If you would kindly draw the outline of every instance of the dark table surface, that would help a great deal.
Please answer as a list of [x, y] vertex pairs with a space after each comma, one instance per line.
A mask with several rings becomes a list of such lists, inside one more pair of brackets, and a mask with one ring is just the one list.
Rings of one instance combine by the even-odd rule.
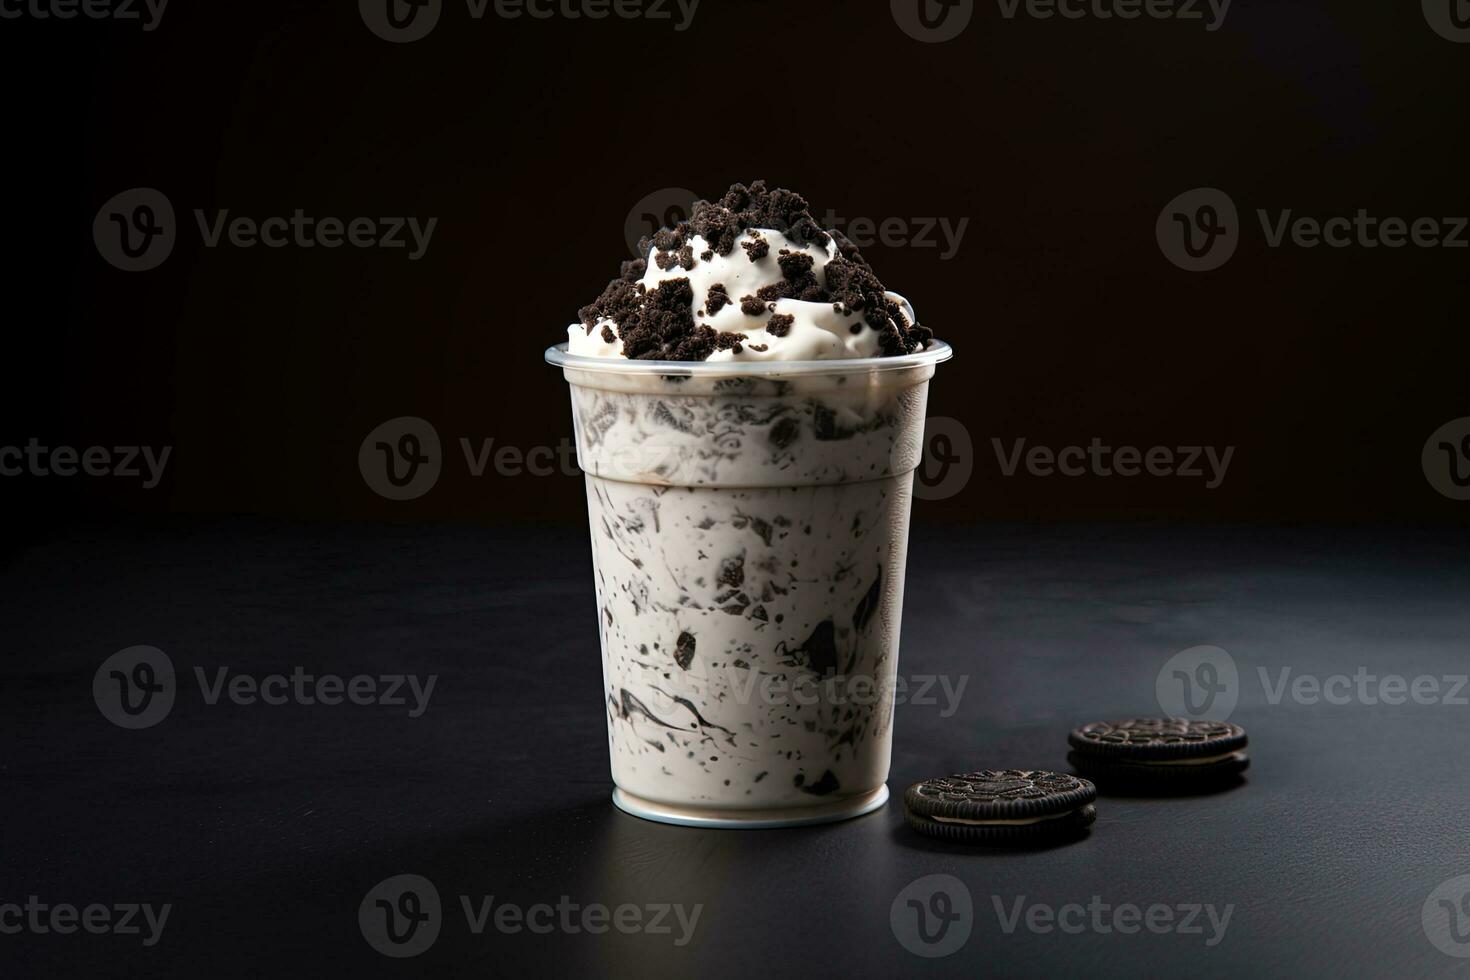
[[[1470, 710], [1442, 679], [1436, 704], [1389, 704], [1353, 689], [1341, 705], [1292, 694], [1291, 682], [1348, 675], [1452, 678], [1470, 668], [1470, 573], [1465, 536], [1422, 532], [1124, 528], [928, 528], [921, 516], [909, 559], [901, 675], [946, 678], [960, 697], [898, 707], [891, 789], [933, 774], [987, 767], [1065, 768], [1066, 731], [1087, 720], [1157, 713], [1155, 678], [1173, 653], [1205, 643], [1225, 649], [1238, 669], [1236, 720], [1251, 731], [1253, 765], [1244, 784], [1220, 793], [1164, 799], [1102, 796], [1091, 836], [1074, 844], [1016, 852], [967, 851], [914, 836], [896, 800], [870, 817], [809, 829], [711, 832], [645, 823], [612, 808], [587, 539], [571, 529], [348, 528], [239, 522], [81, 529], [25, 546], [0, 569], [5, 599], [0, 902], [171, 906], [161, 935], [0, 933], [0, 975], [290, 975], [803, 976], [1237, 976], [1432, 977], [1464, 974], [1470, 964], [1437, 948], [1422, 920], [1470, 869]], [[417, 718], [398, 705], [207, 703], [194, 674], [289, 674], [298, 667], [311, 674], [438, 676], [427, 709]], [[461, 903], [479, 908], [487, 895], [504, 904], [701, 908], [691, 934], [655, 934], [472, 931]], [[111, 653], [142, 643], [166, 651], [180, 678], [173, 710], [153, 727], [126, 731], [105, 718], [93, 696], [93, 675]], [[415, 959], [387, 959], [365, 941], [357, 910], [377, 883], [400, 873], [428, 878], [442, 901], [438, 939]], [[923, 959], [897, 938], [915, 891], [933, 902], [931, 874], [958, 878], [974, 909], [967, 942], [949, 956]], [[1112, 909], [1166, 905], [1175, 926], [1120, 933]], [[1439, 928], [1439, 944], [1470, 954], [1470, 941]], [[1190, 907], [1201, 907], [1193, 932], [1179, 929]], [[1073, 927], [1043, 929], [1049, 909]]]

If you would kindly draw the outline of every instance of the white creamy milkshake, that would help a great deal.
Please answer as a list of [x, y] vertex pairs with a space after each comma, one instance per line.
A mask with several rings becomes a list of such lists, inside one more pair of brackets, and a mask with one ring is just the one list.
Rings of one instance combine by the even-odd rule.
[[547, 352], [570, 382], [580, 464], [586, 470], [611, 757], [618, 805], [643, 817], [709, 826], [783, 825], [839, 819], [882, 805], [886, 789], [912, 475], [919, 460], [928, 380], [950, 350], [915, 323], [910, 305], [884, 289], [850, 243], [815, 226], [801, 197], [756, 184], [697, 205], [691, 221], [660, 233], [569, 331], [569, 343]]

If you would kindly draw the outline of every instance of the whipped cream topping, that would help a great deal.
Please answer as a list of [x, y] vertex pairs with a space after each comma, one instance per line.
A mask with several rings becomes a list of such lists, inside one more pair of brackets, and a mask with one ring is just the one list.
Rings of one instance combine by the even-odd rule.
[[[696, 263], [689, 271], [676, 264], [668, 269], [658, 268], [656, 247], [650, 247], [645, 274], [637, 282], [648, 291], [669, 280], [687, 278], [692, 289], [696, 323], [721, 332], [745, 334], [738, 351], [733, 346], [711, 353], [707, 361], [811, 360], [872, 357], [880, 354], [878, 332], [867, 328], [861, 311], [842, 312], [834, 303], [783, 298], [760, 304], [756, 316], [742, 309], [742, 297], [755, 297], [762, 288], [776, 286], [785, 279], [777, 258], [784, 252], [812, 256], [812, 273], [821, 287], [826, 288], [826, 265], [839, 255], [837, 242], [829, 238], [825, 245], [798, 243], [775, 229], [746, 229], [729, 255], [700, 259], [712, 247], [702, 236], [694, 235], [690, 243]], [[623, 357], [623, 344], [614, 321], [601, 317], [589, 331], [579, 323], [568, 327], [568, 350], [570, 354], [594, 357]], [[910, 322], [916, 322], [912, 307], [900, 294], [888, 292], [887, 297], [902, 306]], [[710, 304], [712, 287], [721, 287], [725, 298]], [[751, 259], [751, 254], [763, 241], [767, 247], [762, 258]], [[604, 327], [614, 335], [611, 341], [605, 339]], [[774, 317], [777, 333], [769, 332]]]
[[579, 356], [692, 361], [751, 361], [849, 359], [910, 353], [928, 345], [933, 333], [917, 323], [912, 306], [898, 294], [887, 291], [854, 245], [839, 233], [821, 230], [801, 195], [756, 181], [748, 187], [736, 183], [718, 202], [698, 201], [689, 220], [661, 230], [640, 245], [645, 256], [628, 262], [595, 302], [579, 311], [580, 322], [568, 328], [568, 352]]

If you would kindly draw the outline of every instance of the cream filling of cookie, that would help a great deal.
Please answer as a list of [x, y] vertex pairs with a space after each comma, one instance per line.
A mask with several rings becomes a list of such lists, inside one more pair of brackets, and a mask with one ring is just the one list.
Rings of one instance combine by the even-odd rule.
[[1031, 818], [1017, 819], [993, 819], [975, 820], [934, 815], [929, 818], [939, 822], [977, 826], [1026, 825], [1030, 825], [1063, 818], [1076, 814], [1080, 810], [1070, 810], [1062, 813]]

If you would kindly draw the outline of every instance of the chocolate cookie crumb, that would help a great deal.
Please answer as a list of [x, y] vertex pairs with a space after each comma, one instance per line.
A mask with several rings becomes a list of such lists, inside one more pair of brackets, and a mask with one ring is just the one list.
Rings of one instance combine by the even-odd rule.
[[752, 241], [742, 242], [741, 247], [747, 252], [749, 260], [753, 263], [767, 256], [770, 251], [770, 243], [758, 235], [754, 235]]
[[748, 344], [750, 350], [758, 352], [765, 352], [769, 350], [769, 345], [763, 344]]
[[675, 661], [682, 670], [688, 670], [696, 653], [697, 641], [693, 634], [686, 630], [681, 632], [676, 640], [674, 657]]
[[655, 233], [651, 239], [652, 245], [662, 251], [676, 251], [685, 245], [687, 230], [682, 224], [674, 229], [664, 228]]
[[741, 342], [747, 339], [747, 335], [743, 333], [727, 332], [721, 332], [716, 336], [715, 343], [716, 349], [720, 350], [731, 349], [737, 354], [742, 352], [742, 346]]
[[604, 341], [609, 344], [615, 343], [617, 339], [616, 335], [608, 325], [604, 324], [601, 331], [601, 336]]
[[693, 323], [693, 292], [688, 278], [677, 278], [660, 283], [656, 288], [639, 294], [639, 302], [626, 308], [619, 307], [608, 317], [617, 323], [623, 342], [625, 356], [631, 359], [678, 360], [705, 360], [715, 348], [716, 336], [714, 329]]
[[727, 292], [724, 284], [714, 284], [709, 289], [706, 302], [707, 311], [709, 316], [714, 316], [725, 306], [733, 301]]
[[759, 316], [764, 315], [767, 311], [766, 304], [755, 296], [744, 296], [741, 301], [741, 309], [744, 314], [751, 316]]
[[786, 337], [794, 323], [794, 316], [783, 314], [773, 314], [766, 325], [767, 333], [775, 337]]

